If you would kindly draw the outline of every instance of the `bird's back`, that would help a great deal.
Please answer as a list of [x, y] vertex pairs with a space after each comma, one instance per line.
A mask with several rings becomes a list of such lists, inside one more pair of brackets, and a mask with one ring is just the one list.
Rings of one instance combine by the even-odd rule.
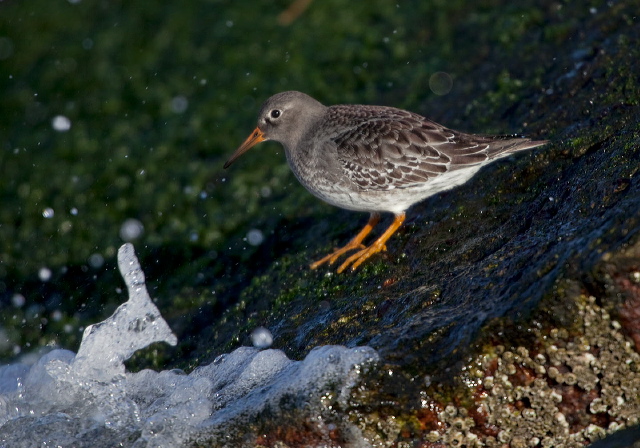
[[290, 160], [292, 168], [303, 184], [312, 192], [326, 201], [343, 208], [363, 210], [375, 210], [376, 203], [379, 210], [397, 212], [429, 196], [464, 183], [484, 165], [503, 156], [542, 145], [547, 142], [509, 136], [481, 136], [454, 131], [412, 112], [390, 107], [355, 105], [328, 106], [324, 117], [310, 130], [305, 150], [293, 156], [298, 160]]
[[406, 187], [416, 182], [425, 182], [447, 172], [479, 164], [484, 164], [508, 154], [542, 145], [547, 142], [511, 136], [481, 136], [454, 131], [417, 114], [392, 107], [341, 105], [329, 107], [322, 132], [328, 138], [335, 143], [339, 160], [348, 172], [366, 172], [373, 175], [383, 173], [390, 179], [389, 183], [374, 182], [369, 185], [365, 182], [358, 182], [363, 186], [375, 189], [377, 184], [385, 189]]

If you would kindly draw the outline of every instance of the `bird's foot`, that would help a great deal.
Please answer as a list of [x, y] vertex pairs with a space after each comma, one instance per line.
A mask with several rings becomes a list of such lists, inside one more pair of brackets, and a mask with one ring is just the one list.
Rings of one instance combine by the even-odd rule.
[[314, 269], [327, 262], [332, 265], [339, 257], [347, 252], [354, 250], [362, 250], [366, 248], [362, 243], [363, 240], [370, 232], [380, 220], [380, 214], [374, 211], [370, 216], [368, 223], [352, 240], [343, 247], [338, 249], [321, 259], [311, 264], [309, 268]]
[[377, 241], [370, 246], [365, 248], [352, 255], [344, 261], [336, 272], [341, 273], [347, 268], [351, 265], [351, 270], [352, 272], [366, 260], [375, 254], [382, 251], [386, 251], [386, 245], [382, 242], [381, 244]]
[[376, 253], [386, 250], [386, 242], [396, 231], [402, 224], [405, 219], [405, 214], [402, 213], [395, 216], [395, 218], [393, 222], [381, 236], [372, 244], [368, 247], [361, 250], [352, 255], [344, 261], [337, 271], [339, 273], [343, 272], [348, 267], [351, 265], [351, 271], [353, 271], [366, 260]]
[[323, 258], [311, 264], [310, 267], [311, 269], [315, 269], [325, 263], [333, 264], [339, 257], [348, 252], [353, 250], [360, 249], [365, 249], [365, 245], [352, 241], [341, 248], [337, 249]]

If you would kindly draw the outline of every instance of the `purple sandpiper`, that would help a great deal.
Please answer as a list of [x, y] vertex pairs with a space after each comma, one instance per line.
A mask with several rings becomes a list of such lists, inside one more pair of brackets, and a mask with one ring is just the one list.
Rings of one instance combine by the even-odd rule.
[[[449, 129], [415, 113], [391, 107], [360, 105], [338, 105], [327, 107], [306, 94], [294, 91], [287, 91], [272, 96], [262, 105], [256, 129], [225, 163], [224, 168], [228, 167], [241, 155], [261, 141], [272, 140], [283, 144], [290, 168], [304, 187], [314, 195], [328, 203], [345, 209], [371, 213], [367, 225], [347, 244], [309, 266], [313, 269], [327, 262], [332, 265], [341, 255], [356, 249], [340, 266], [338, 273], [350, 266], [353, 271], [367, 259], [378, 252], [386, 250], [386, 242], [404, 222], [406, 209], [430, 196], [465, 183], [483, 166], [512, 153], [537, 147], [548, 142], [513, 136], [485, 136], [468, 134]], [[381, 212], [394, 213], [394, 221], [378, 239], [367, 247], [361, 243], [379, 221]]]

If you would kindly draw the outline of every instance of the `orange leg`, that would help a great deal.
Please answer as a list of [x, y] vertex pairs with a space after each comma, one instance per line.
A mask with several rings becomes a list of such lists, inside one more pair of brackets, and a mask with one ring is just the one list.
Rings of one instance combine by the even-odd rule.
[[361, 244], [363, 239], [367, 236], [380, 220], [380, 214], [375, 212], [370, 214], [370, 218], [366, 226], [345, 246], [336, 250], [323, 258], [311, 264], [309, 268], [314, 269], [329, 261], [329, 264], [333, 264], [340, 256], [349, 251], [357, 249], [364, 249], [365, 246]]
[[343, 272], [350, 264], [352, 272], [367, 259], [376, 253], [386, 250], [386, 242], [397, 230], [403, 223], [405, 219], [405, 213], [402, 213], [395, 216], [393, 223], [388, 228], [375, 242], [368, 247], [363, 249], [352, 255], [345, 261], [342, 264], [337, 271], [339, 273]]

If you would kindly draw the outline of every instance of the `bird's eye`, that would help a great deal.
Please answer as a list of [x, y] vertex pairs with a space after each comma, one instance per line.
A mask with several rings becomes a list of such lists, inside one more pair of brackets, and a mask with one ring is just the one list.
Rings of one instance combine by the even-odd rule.
[[273, 109], [270, 114], [271, 118], [277, 119], [275, 118], [277, 118], [281, 115], [281, 111], [276, 109]]

